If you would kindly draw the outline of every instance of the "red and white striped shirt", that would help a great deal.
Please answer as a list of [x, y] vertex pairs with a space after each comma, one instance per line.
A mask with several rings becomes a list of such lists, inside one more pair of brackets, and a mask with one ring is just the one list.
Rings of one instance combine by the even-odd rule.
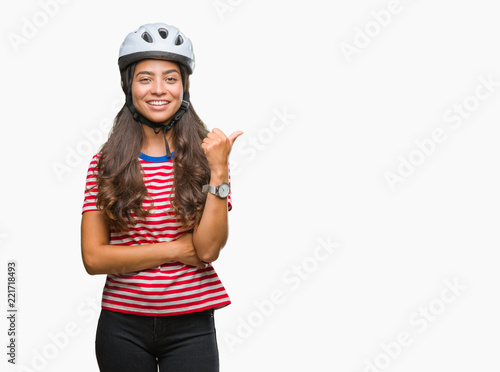
[[[107, 276], [102, 298], [102, 309], [126, 313], [151, 316], [168, 316], [195, 312], [213, 308], [220, 308], [230, 304], [230, 300], [219, 278], [211, 264], [207, 268], [201, 269], [178, 262], [168, 262], [160, 266], [137, 272]], [[129, 230], [125, 232], [110, 231], [110, 244], [130, 246], [172, 241], [192, 230], [194, 223], [184, 228], [179, 219], [175, 218], [172, 211], [168, 211], [173, 197], [173, 165], [171, 157], [152, 157], [141, 153], [139, 159], [143, 172], [143, 178], [149, 195], [153, 202], [153, 208], [146, 218], [135, 225], [128, 224]], [[99, 210], [96, 206], [97, 189], [96, 185], [99, 154], [93, 157], [88, 170], [83, 209], [82, 213]], [[143, 208], [147, 210], [151, 204], [151, 200], [144, 200]], [[228, 201], [228, 210], [232, 207], [230, 195]]]

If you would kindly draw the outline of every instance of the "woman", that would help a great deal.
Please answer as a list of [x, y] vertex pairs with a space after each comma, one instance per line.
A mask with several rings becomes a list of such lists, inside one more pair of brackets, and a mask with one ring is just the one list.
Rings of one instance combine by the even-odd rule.
[[88, 274], [107, 274], [96, 338], [96, 354], [100, 370], [127, 372], [167, 371], [218, 371], [218, 355], [213, 314], [214, 310], [228, 305], [230, 300], [211, 263], [216, 260], [228, 237], [227, 213], [231, 208], [228, 159], [234, 141], [242, 132], [236, 132], [227, 137], [218, 128], [209, 133], [189, 102], [189, 76], [195, 67], [191, 41], [176, 28], [165, 24], [157, 23], [142, 26], [127, 36], [120, 49], [119, 65], [126, 102], [118, 114], [108, 140], [92, 160], [88, 171], [82, 219], [82, 258]]

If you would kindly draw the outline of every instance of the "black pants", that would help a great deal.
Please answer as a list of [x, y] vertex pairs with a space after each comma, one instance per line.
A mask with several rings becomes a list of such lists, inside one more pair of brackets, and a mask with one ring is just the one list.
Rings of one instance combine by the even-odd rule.
[[219, 372], [219, 363], [213, 309], [182, 315], [156, 317], [126, 314], [102, 309], [98, 324], [96, 338], [96, 354], [100, 372], [175, 372]]

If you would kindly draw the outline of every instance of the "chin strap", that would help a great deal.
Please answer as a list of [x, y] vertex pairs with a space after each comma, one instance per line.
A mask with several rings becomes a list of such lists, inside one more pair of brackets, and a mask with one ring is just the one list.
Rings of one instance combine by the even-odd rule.
[[166, 132], [172, 128], [180, 119], [187, 111], [189, 107], [189, 92], [185, 92], [181, 106], [174, 116], [167, 125], [164, 125], [152, 122], [145, 118], [137, 112], [139, 119], [135, 119], [139, 122], [147, 125], [153, 129], [155, 134], [159, 134], [162, 130], [166, 149], [167, 158], [171, 158], [171, 154], [166, 136]]
[[159, 134], [162, 130], [164, 139], [167, 157], [170, 158], [171, 154], [166, 137], [166, 132], [172, 128], [180, 119], [187, 111], [189, 107], [189, 100], [190, 96], [188, 91], [185, 91], [183, 95], [183, 100], [181, 106], [167, 125], [160, 124], [149, 120], [141, 115], [137, 110], [133, 104], [131, 88], [132, 84], [132, 80], [135, 69], [135, 63], [130, 70], [130, 74], [128, 77], [128, 93], [126, 97], [126, 105], [133, 117], [138, 123], [142, 123], [150, 127], [154, 130], [155, 134]]

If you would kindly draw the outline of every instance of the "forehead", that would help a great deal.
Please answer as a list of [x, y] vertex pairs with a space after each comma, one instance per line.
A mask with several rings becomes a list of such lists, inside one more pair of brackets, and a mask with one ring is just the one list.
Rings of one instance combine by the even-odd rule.
[[175, 69], [180, 73], [179, 65], [175, 62], [166, 60], [154, 59], [146, 59], [138, 62], [136, 66], [136, 70], [137, 72], [145, 70], [149, 71], [153, 71], [157, 70], [161, 71]]

